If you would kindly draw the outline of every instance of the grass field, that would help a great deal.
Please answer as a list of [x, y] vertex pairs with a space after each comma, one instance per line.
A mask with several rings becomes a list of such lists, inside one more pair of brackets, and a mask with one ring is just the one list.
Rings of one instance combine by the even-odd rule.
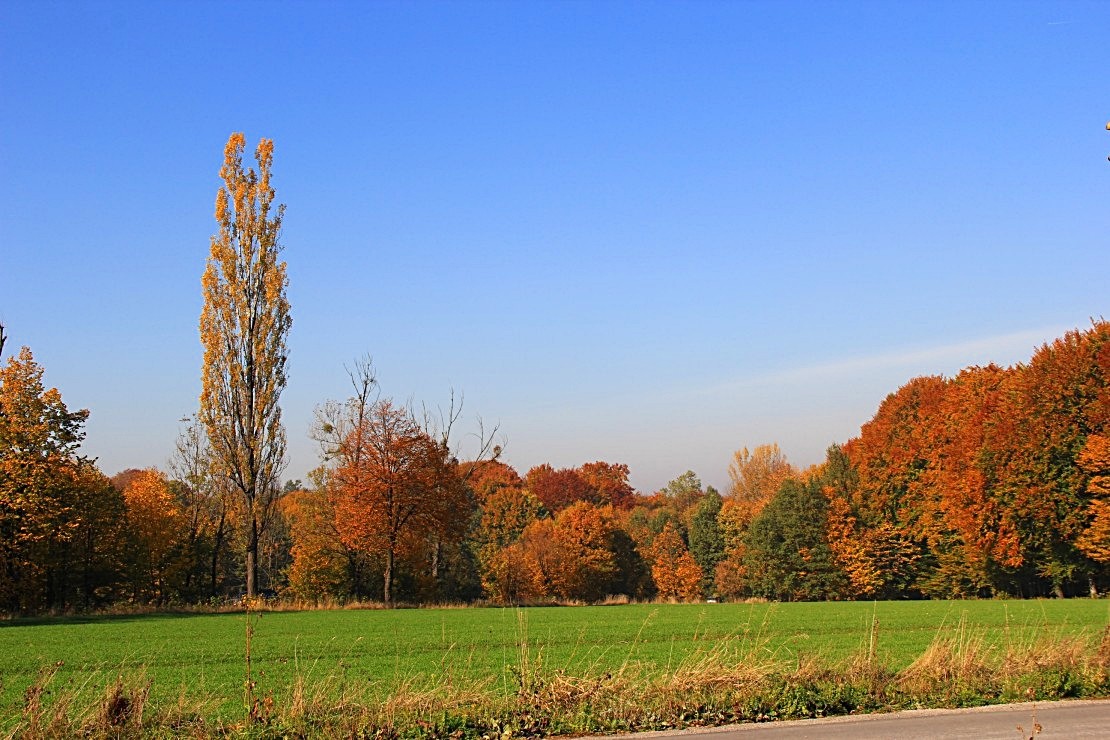
[[[710, 652], [739, 660], [767, 659], [779, 662], [815, 658], [830, 664], [867, 652], [877, 622], [877, 655], [893, 670], [903, 669], [924, 652], [940, 633], [960, 630], [996, 645], [1031, 645], [1041, 637], [1082, 633], [1096, 637], [1110, 622], [1110, 601], [1080, 600], [757, 604], [641, 605], [508, 609], [487, 608], [266, 612], [253, 617], [252, 661], [259, 693], [271, 691], [281, 704], [298, 676], [309, 684], [326, 680], [361, 686], [383, 697], [401, 685], [417, 686], [450, 678], [461, 684], [483, 681], [507, 695], [519, 690], [521, 671], [558, 672], [574, 676], [600, 676], [634, 664], [640, 672], [662, 674]], [[151, 704], [173, 702], [181, 695], [204, 698], [215, 716], [242, 715], [246, 616], [241, 614], [123, 616], [0, 621], [0, 717], [10, 723], [18, 717], [25, 692], [45, 668], [61, 662], [50, 689], [101, 696], [118, 675], [151, 679]]]

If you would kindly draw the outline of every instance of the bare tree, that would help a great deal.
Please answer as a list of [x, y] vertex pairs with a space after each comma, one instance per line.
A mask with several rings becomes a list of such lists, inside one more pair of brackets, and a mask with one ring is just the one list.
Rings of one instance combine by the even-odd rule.
[[[452, 442], [452, 434], [463, 411], [465, 397], [460, 393], [456, 404], [456, 392], [451, 388], [447, 410], [440, 407], [433, 414], [426, 406], [422, 406], [422, 419], [425, 432], [438, 442], [445, 456], [454, 462], [453, 469], [457, 474], [461, 471], [461, 482], [465, 484], [479, 469], [479, 462], [498, 460], [504, 448], [504, 437], [499, 435], [500, 425], [496, 424], [487, 432], [482, 416], [476, 418], [477, 430], [469, 436], [477, 441], [476, 448], [467, 465], [459, 466], [462, 444]], [[440, 576], [440, 569], [443, 553], [443, 540], [437, 533], [433, 532], [431, 546], [432, 557], [429, 566], [429, 574], [438, 591]], [[443, 481], [435, 495], [443, 495], [453, 481]]]
[[355, 360], [352, 366], [346, 368], [353, 394], [344, 401], [329, 400], [315, 409], [315, 422], [310, 434], [320, 446], [324, 463], [319, 470], [320, 474], [317, 486], [319, 494], [326, 497], [326, 511], [330, 512], [327, 525], [332, 541], [339, 546], [346, 561], [347, 576], [356, 596], [361, 596], [362, 572], [365, 566], [365, 554], [343, 542], [335, 523], [335, 486], [339, 483], [334, 478], [334, 470], [344, 467], [357, 477], [365, 450], [367, 422], [370, 411], [380, 394], [371, 356], [367, 354]]
[[[447, 410], [439, 406], [434, 413], [422, 404], [421, 415], [422, 425], [426, 433], [440, 444], [456, 461], [463, 462], [462, 442], [452, 440], [456, 423], [461, 418], [465, 400], [464, 396], [460, 393], [457, 400], [455, 390], [451, 388]], [[465, 462], [474, 463], [497, 460], [503, 451], [505, 441], [504, 436], [499, 434], [501, 424], [496, 424], [487, 432], [483, 417], [476, 416], [477, 431], [465, 436], [476, 440], [476, 448]], [[478, 466], [471, 464], [464, 473], [464, 481], [472, 475]]]
[[380, 395], [372, 358], [367, 354], [355, 361], [352, 367], [345, 367], [354, 393], [345, 401], [330, 400], [315, 409], [316, 420], [311, 435], [320, 444], [322, 457], [327, 461], [352, 462], [357, 465], [362, 447], [351, 434], [362, 428], [370, 408]]
[[[169, 462], [170, 473], [182, 486], [181, 496], [190, 527], [188, 542], [194, 558], [199, 562], [206, 539], [210, 540], [211, 548], [207, 565], [209, 595], [216, 595], [218, 590], [219, 560], [230, 540], [235, 503], [233, 493], [225, 478], [219, 475], [204, 426], [196, 414], [181, 419], [183, 426], [176, 441], [174, 451]], [[192, 571], [185, 582], [187, 587], [191, 585]]]

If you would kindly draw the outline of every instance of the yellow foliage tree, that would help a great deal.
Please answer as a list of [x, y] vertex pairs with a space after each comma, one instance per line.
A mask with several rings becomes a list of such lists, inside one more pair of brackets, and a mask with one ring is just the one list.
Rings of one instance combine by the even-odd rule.
[[122, 492], [126, 506], [126, 514], [134, 546], [130, 560], [137, 572], [135, 580], [136, 595], [146, 596], [160, 602], [165, 598], [167, 590], [166, 573], [173, 565], [171, 561], [185, 527], [186, 521], [165, 476], [157, 469], [148, 469], [131, 476]]
[[287, 571], [290, 591], [299, 598], [312, 600], [347, 596], [351, 580], [349, 570], [354, 553], [344, 546], [336, 531], [334, 508], [325, 491], [296, 490], [286, 495], [279, 501], [279, 508], [288, 525], [292, 541], [291, 550], [292, 562]]
[[784, 481], [796, 473], [776, 443], [758, 445], [751, 452], [745, 447], [735, 452], [728, 470], [730, 481], [728, 500], [732, 501], [735, 508], [733, 515], [744, 529], [774, 496]]
[[218, 468], [245, 503], [246, 549], [246, 589], [249, 596], [255, 596], [260, 528], [274, 499], [284, 456], [286, 442], [278, 399], [286, 384], [287, 338], [291, 323], [285, 262], [279, 261], [279, 238], [284, 206], [274, 204], [274, 191], [270, 184], [273, 142], [262, 138], [255, 152], [259, 171], [245, 170], [241, 159], [246, 142], [242, 133], [233, 133], [226, 144], [220, 176], [224, 182], [217, 195], [215, 216], [220, 230], [211, 240], [210, 254], [202, 281], [204, 301], [199, 329], [204, 350], [200, 411]]

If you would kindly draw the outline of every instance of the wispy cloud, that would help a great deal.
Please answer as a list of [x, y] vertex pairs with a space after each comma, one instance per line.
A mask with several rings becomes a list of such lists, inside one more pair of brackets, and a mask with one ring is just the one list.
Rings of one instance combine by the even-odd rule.
[[1053, 327], [1025, 331], [930, 347], [901, 348], [873, 355], [837, 359], [825, 362], [738, 378], [704, 390], [709, 393], [715, 393], [755, 386], [809, 384], [872, 374], [890, 370], [905, 369], [912, 375], [950, 373], [968, 365], [989, 363], [1008, 364], [1030, 357], [1036, 347], [1067, 332], [1068, 328]]

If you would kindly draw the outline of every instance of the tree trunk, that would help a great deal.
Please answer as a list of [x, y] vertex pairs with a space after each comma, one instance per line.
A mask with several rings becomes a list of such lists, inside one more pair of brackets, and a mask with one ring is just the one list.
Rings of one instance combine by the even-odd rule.
[[62, 562], [60, 571], [60, 603], [63, 610], [72, 607], [71, 580], [72, 576], [71, 569], [72, 566], [71, 559], [72, 550], [70, 542], [67, 541], [62, 548]]
[[1056, 598], [1061, 599], [1065, 599], [1065, 594], [1061, 585], [1059, 584], [1053, 584], [1053, 592]]
[[437, 539], [434, 546], [432, 554], [432, 560], [430, 574], [432, 582], [432, 598], [438, 600], [439, 596], [439, 584], [440, 566], [442, 543]]
[[392, 604], [392, 582], [395, 554], [394, 549], [391, 545], [387, 550], [385, 568], [384, 573], [383, 599], [386, 605]]
[[211, 565], [211, 595], [216, 597], [217, 591], [217, 584], [218, 562], [221, 547], [223, 542], [225, 531], [226, 511], [222, 511], [220, 517], [215, 535]]
[[195, 517], [190, 534], [187, 549], [189, 556], [189, 566], [186, 572], [184, 587], [185, 592], [188, 598], [193, 599], [194, 595], [191, 593], [192, 585], [195, 575], [196, 566], [199, 562], [200, 547], [199, 546], [199, 529]]
[[246, 594], [249, 599], [257, 596], [257, 578], [259, 537], [257, 519], [253, 514], [250, 517], [248, 545], [246, 556]]
[[1089, 576], [1088, 579], [1089, 590], [1089, 594], [1090, 598], [1098, 598], [1099, 594], [1097, 584], [1093, 576]]
[[82, 578], [82, 587], [83, 607], [86, 611], [90, 608], [92, 587], [91, 582], [91, 575], [92, 561], [94, 553], [94, 540], [91, 528], [86, 533], [83, 563]]
[[348, 565], [348, 576], [351, 587], [351, 593], [356, 601], [360, 601], [362, 597], [360, 579], [360, 570], [356, 555], [353, 551], [349, 550], [346, 552]]

